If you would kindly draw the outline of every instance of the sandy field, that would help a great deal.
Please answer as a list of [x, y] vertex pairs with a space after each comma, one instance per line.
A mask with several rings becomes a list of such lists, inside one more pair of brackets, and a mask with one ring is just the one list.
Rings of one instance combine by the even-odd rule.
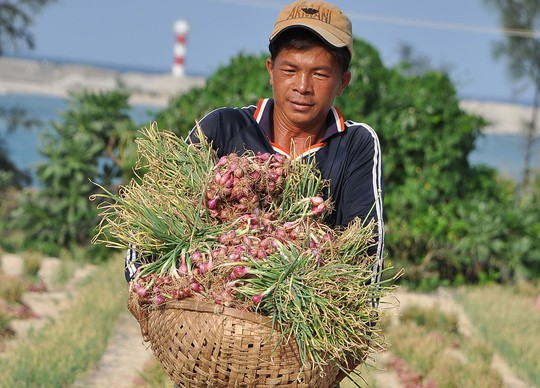
[[67, 97], [70, 91], [80, 91], [85, 90], [94, 92], [121, 89], [128, 91], [131, 96], [130, 103], [160, 106], [165, 106], [169, 98], [184, 92], [195, 86], [202, 86], [206, 80], [202, 77], [186, 77], [176, 78], [169, 74], [153, 74], [129, 72], [119, 72], [114, 70], [78, 64], [60, 64], [44, 61], [38, 61], [0, 57], [0, 93], [25, 93]]
[[[186, 91], [195, 86], [203, 86], [205, 81], [205, 77], [185, 77], [175, 78], [170, 73], [155, 74], [124, 72], [78, 64], [59, 64], [46, 61], [40, 61], [0, 57], [0, 93], [24, 93], [39, 94], [64, 97], [68, 95], [69, 91], [103, 91], [123, 88], [132, 94], [130, 103], [160, 106], [165, 106], [170, 98]], [[515, 104], [484, 101], [463, 100], [461, 104], [463, 110], [485, 117], [490, 123], [486, 129], [487, 133], [517, 133], [521, 131], [523, 120], [529, 120], [532, 113], [531, 107]]]
[[489, 123], [485, 130], [486, 133], [506, 134], [507, 133], [523, 133], [524, 121], [530, 121], [532, 116], [532, 107], [517, 104], [483, 101], [465, 100], [460, 102], [461, 108], [467, 112], [479, 115], [485, 118]]

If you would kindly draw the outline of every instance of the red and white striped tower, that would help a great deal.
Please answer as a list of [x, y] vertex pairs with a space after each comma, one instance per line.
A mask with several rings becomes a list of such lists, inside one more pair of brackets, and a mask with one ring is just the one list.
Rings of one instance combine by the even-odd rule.
[[174, 53], [174, 62], [172, 68], [172, 75], [175, 77], [183, 77], [185, 73], [185, 55], [186, 49], [187, 33], [189, 29], [189, 24], [184, 20], [177, 20], [174, 25], [175, 38]]

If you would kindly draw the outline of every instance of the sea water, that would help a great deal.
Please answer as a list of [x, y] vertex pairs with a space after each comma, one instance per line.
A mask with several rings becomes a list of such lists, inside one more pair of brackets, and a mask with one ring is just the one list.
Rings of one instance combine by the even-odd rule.
[[[6, 125], [5, 121], [0, 120], [0, 143], [4, 138], [10, 160], [20, 169], [28, 171], [35, 178], [35, 165], [45, 160], [39, 153], [41, 131], [51, 131], [53, 122], [61, 123], [61, 115], [68, 107], [68, 101], [64, 98], [29, 94], [9, 93], [0, 95], [0, 105], [3, 109], [18, 108], [24, 109], [29, 117], [39, 119], [43, 124], [37, 129], [26, 130], [21, 128], [11, 133], [6, 133]], [[500, 174], [518, 181], [521, 179], [524, 161], [525, 140], [523, 134], [487, 134], [478, 138], [475, 145], [475, 149], [469, 156], [470, 164], [484, 164], [497, 169]], [[151, 106], [134, 105], [129, 113], [134, 122], [141, 126], [147, 125], [159, 109]], [[540, 144], [536, 143], [531, 161], [534, 168], [538, 168], [539, 164]]]
[[[27, 118], [37, 119], [41, 123], [36, 127], [29, 129], [21, 127], [8, 134], [6, 121], [0, 118], [0, 146], [6, 147], [9, 159], [21, 170], [29, 172], [35, 184], [36, 182], [35, 171], [37, 164], [46, 160], [39, 152], [41, 145], [41, 138], [44, 132], [53, 132], [53, 123], [61, 124], [62, 120], [62, 115], [68, 108], [68, 99], [61, 97], [16, 93], [0, 94], [0, 108], [7, 110], [16, 108], [24, 110]], [[133, 105], [128, 113], [134, 122], [140, 127], [148, 125], [159, 109], [154, 106], [138, 105]]]

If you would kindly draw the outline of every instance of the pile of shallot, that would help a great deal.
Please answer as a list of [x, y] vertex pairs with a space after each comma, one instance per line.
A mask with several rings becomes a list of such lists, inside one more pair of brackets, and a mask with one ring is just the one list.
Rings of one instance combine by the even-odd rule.
[[101, 196], [102, 218], [95, 241], [119, 248], [136, 247], [142, 262], [136, 277], [131, 283], [131, 290], [143, 308], [166, 304], [170, 300], [191, 298], [240, 309], [245, 309], [269, 316], [285, 338], [295, 338], [304, 361], [322, 364], [329, 357], [343, 362], [348, 357], [364, 357], [365, 352], [383, 349], [383, 339], [375, 325], [381, 317], [373, 301], [387, 294], [392, 288], [392, 279], [376, 284], [372, 282], [375, 257], [370, 256], [369, 249], [375, 240], [373, 222], [367, 223], [357, 219], [346, 228], [334, 231], [323, 223], [325, 215], [332, 209], [331, 199], [325, 199], [323, 193], [329, 184], [322, 179], [313, 159], [291, 160], [279, 154], [259, 153], [230, 154], [219, 158], [199, 128], [197, 135], [200, 142], [194, 143], [180, 138], [168, 131], [160, 131], [155, 124], [142, 130], [142, 137], [137, 140], [139, 160], [135, 170], [145, 172], [121, 188], [117, 195], [106, 190]]

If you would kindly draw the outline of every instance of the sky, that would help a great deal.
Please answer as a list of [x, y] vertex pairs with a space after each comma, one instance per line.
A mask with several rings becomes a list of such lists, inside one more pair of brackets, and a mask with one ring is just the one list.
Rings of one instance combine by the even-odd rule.
[[[189, 25], [187, 37], [185, 60], [186, 75], [210, 75], [220, 66], [227, 65], [232, 57], [239, 53], [258, 54], [267, 52], [268, 37], [278, 13], [290, 1], [276, 0], [60, 0], [44, 8], [35, 18], [31, 31], [34, 35], [36, 47], [33, 51], [25, 50], [7, 54], [43, 59], [60, 60], [158, 72], [170, 72], [173, 62], [174, 34], [173, 25], [178, 20], [186, 20]], [[503, 39], [497, 12], [487, 7], [482, 0], [333, 0], [349, 16], [353, 24], [353, 34], [374, 46], [387, 66], [395, 65], [399, 58], [399, 47], [404, 44], [410, 45], [418, 55], [427, 58], [434, 68], [448, 68], [462, 98], [530, 103], [532, 94], [530, 90], [519, 94], [515, 92], [517, 84], [508, 77], [505, 59], [494, 59], [492, 52], [494, 43]]]

